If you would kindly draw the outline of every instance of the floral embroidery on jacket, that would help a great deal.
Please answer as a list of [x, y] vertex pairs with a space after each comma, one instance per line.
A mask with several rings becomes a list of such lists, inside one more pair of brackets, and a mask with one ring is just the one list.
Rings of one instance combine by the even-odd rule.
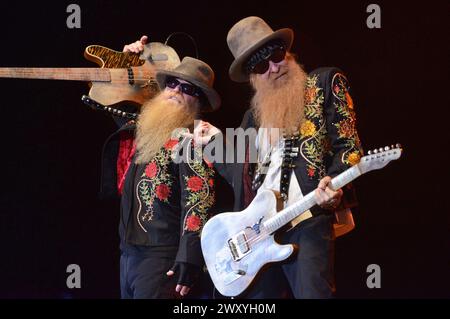
[[186, 231], [196, 232], [200, 231], [203, 226], [206, 222], [208, 218], [208, 211], [214, 204], [215, 200], [215, 196], [213, 188], [214, 184], [213, 175], [214, 177], [214, 171], [211, 165], [205, 165], [205, 162], [201, 160], [201, 149], [197, 147], [194, 147], [194, 152], [196, 153], [193, 159], [187, 161], [191, 170], [195, 175], [184, 176], [187, 195], [186, 196], [186, 207], [188, 208], [185, 217], [183, 229], [183, 233]]
[[[146, 166], [137, 187], [138, 200], [139, 200], [140, 206], [138, 210], [138, 221], [142, 229], [146, 231], [140, 222], [151, 221], [154, 215], [153, 206], [155, 198], [163, 202], [168, 203], [168, 199], [171, 194], [171, 186], [173, 183], [173, 178], [167, 171], [167, 167], [169, 163], [172, 149], [178, 144], [178, 140], [174, 139], [170, 139]], [[141, 207], [140, 199], [142, 199], [145, 205], [145, 212], [141, 217]]]
[[[315, 74], [307, 77], [305, 89], [305, 103], [304, 118], [300, 127], [300, 132], [302, 141], [300, 147], [301, 156], [306, 160], [307, 164], [306, 168], [308, 177], [312, 179], [316, 178], [321, 179], [326, 175], [326, 169], [324, 161], [325, 156], [334, 156], [329, 133], [335, 138], [340, 140], [338, 144], [343, 148], [341, 158], [341, 162], [346, 165], [354, 165], [358, 163], [362, 154], [359, 138], [356, 129], [356, 119], [353, 101], [349, 93], [349, 86], [347, 80], [344, 75], [340, 73], [336, 73], [333, 77], [331, 83], [331, 90], [333, 105], [327, 107], [334, 107], [334, 112], [331, 118], [325, 119], [324, 110], [324, 95], [323, 88], [319, 87], [319, 75]], [[331, 126], [336, 128], [336, 133], [327, 131], [327, 126], [329, 130]]]
[[317, 86], [318, 79], [318, 75], [307, 76], [305, 92], [305, 107], [304, 114], [305, 116], [300, 128], [300, 132], [302, 140], [300, 148], [301, 155], [307, 161], [307, 174], [311, 179], [317, 175], [321, 178], [325, 176], [325, 167], [323, 161], [323, 153], [322, 151], [327, 144], [326, 129], [322, 109], [323, 108], [324, 96], [322, 88]]
[[346, 78], [342, 73], [337, 73], [333, 76], [332, 83], [332, 92], [335, 98], [334, 106], [341, 117], [340, 121], [333, 124], [337, 129], [339, 138], [343, 140], [346, 149], [343, 153], [341, 159], [342, 163], [349, 165], [354, 165], [358, 163], [362, 154], [361, 144], [356, 129], [356, 114], [355, 114], [353, 101], [349, 93], [349, 86]]

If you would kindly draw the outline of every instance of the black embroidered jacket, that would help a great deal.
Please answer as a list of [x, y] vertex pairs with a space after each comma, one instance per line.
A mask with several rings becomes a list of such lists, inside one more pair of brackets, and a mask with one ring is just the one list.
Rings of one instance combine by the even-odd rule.
[[[134, 152], [132, 140], [134, 125], [130, 124], [123, 127], [107, 141], [104, 148], [102, 178], [102, 195], [108, 195], [121, 193], [121, 212], [119, 230], [122, 250], [132, 247], [169, 247], [178, 246], [176, 261], [189, 263], [201, 266], [203, 262], [200, 246], [200, 231], [207, 220], [215, 203], [214, 182], [214, 169], [200, 157], [194, 157], [194, 148], [192, 144], [185, 144], [185, 148], [179, 148], [182, 138], [170, 139], [150, 162], [138, 165], [134, 163]], [[174, 162], [176, 154], [184, 154], [180, 149], [192, 151], [189, 160]]]

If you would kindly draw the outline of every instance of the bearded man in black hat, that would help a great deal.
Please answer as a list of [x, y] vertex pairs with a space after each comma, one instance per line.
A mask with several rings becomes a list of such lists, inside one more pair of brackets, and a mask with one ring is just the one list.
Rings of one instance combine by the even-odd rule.
[[[137, 121], [130, 121], [121, 128], [118, 133], [111, 137], [105, 146], [102, 185], [106, 188], [116, 183], [121, 199], [121, 210], [119, 230], [121, 255], [120, 262], [120, 281], [122, 298], [177, 298], [187, 295], [202, 272], [204, 263], [200, 247], [200, 231], [207, 220], [215, 203], [214, 192], [215, 182], [214, 169], [194, 153], [199, 150], [194, 147], [192, 141], [183, 136], [184, 130], [193, 129], [194, 121], [200, 112], [215, 111], [220, 105], [220, 97], [213, 88], [214, 71], [205, 62], [186, 56], [172, 71], [162, 70], [157, 72], [156, 79], [161, 92], [142, 106]], [[125, 51], [131, 51], [125, 47]]]
[[[259, 128], [256, 140], [247, 142], [245, 163], [213, 163], [233, 187], [235, 196], [234, 210], [240, 211], [248, 206], [258, 190], [269, 189], [279, 191], [285, 208], [314, 190], [317, 204], [290, 224], [293, 228], [281, 235], [281, 243], [292, 243], [298, 245], [298, 253], [286, 262], [270, 266], [242, 297], [247, 298], [279, 298], [292, 296], [296, 298], [331, 298], [335, 290], [333, 268], [334, 238], [352, 229], [354, 225], [350, 208], [356, 205], [354, 194], [351, 190], [334, 190], [329, 187], [330, 179], [358, 162], [363, 153], [355, 126], [354, 106], [349, 91], [349, 84], [343, 72], [336, 68], [320, 68], [307, 74], [295, 60], [294, 55], [290, 53], [294, 35], [292, 30], [287, 28], [274, 31], [260, 17], [248, 17], [239, 21], [228, 32], [227, 43], [235, 59], [229, 69], [230, 78], [237, 82], [249, 82], [255, 92], [251, 102], [251, 108], [245, 113], [241, 126], [244, 130], [250, 128]], [[203, 135], [198, 141], [205, 143], [220, 130], [208, 123], [202, 123], [195, 135]], [[250, 163], [249, 151], [255, 145], [257, 149], [257, 163]]]

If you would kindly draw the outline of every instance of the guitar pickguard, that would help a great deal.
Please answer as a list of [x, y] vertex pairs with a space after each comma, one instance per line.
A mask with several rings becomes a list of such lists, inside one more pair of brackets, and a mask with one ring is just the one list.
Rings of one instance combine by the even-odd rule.
[[230, 251], [226, 246], [224, 248], [217, 252], [215, 258], [216, 256], [215, 263], [215, 269], [217, 273], [222, 279], [224, 284], [228, 285], [242, 276], [246, 273], [248, 266], [240, 262], [237, 263], [233, 261]]
[[134, 53], [122, 52], [115, 51], [105, 47], [98, 45], [89, 45], [85, 50], [84, 56], [87, 59], [98, 64], [100, 66], [106, 68], [126, 68], [134, 66], [142, 66], [146, 61], [140, 58], [139, 54]]

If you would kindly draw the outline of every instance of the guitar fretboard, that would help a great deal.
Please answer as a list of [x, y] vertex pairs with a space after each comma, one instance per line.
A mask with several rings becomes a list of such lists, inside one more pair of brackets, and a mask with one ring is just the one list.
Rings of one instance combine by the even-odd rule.
[[[274, 232], [308, 210], [316, 204], [315, 196], [314, 195], [314, 190], [305, 196], [300, 200], [294, 204], [284, 209], [262, 224], [269, 234]], [[361, 172], [356, 164], [331, 180], [331, 185], [328, 186], [335, 190], [341, 188], [355, 179], [361, 175]]]
[[66, 80], [84, 81], [88, 81], [111, 82], [111, 77], [108, 69], [94, 68], [31, 68], [11, 67], [6, 68], [0, 68], [0, 78], [11, 78], [34, 79]]

